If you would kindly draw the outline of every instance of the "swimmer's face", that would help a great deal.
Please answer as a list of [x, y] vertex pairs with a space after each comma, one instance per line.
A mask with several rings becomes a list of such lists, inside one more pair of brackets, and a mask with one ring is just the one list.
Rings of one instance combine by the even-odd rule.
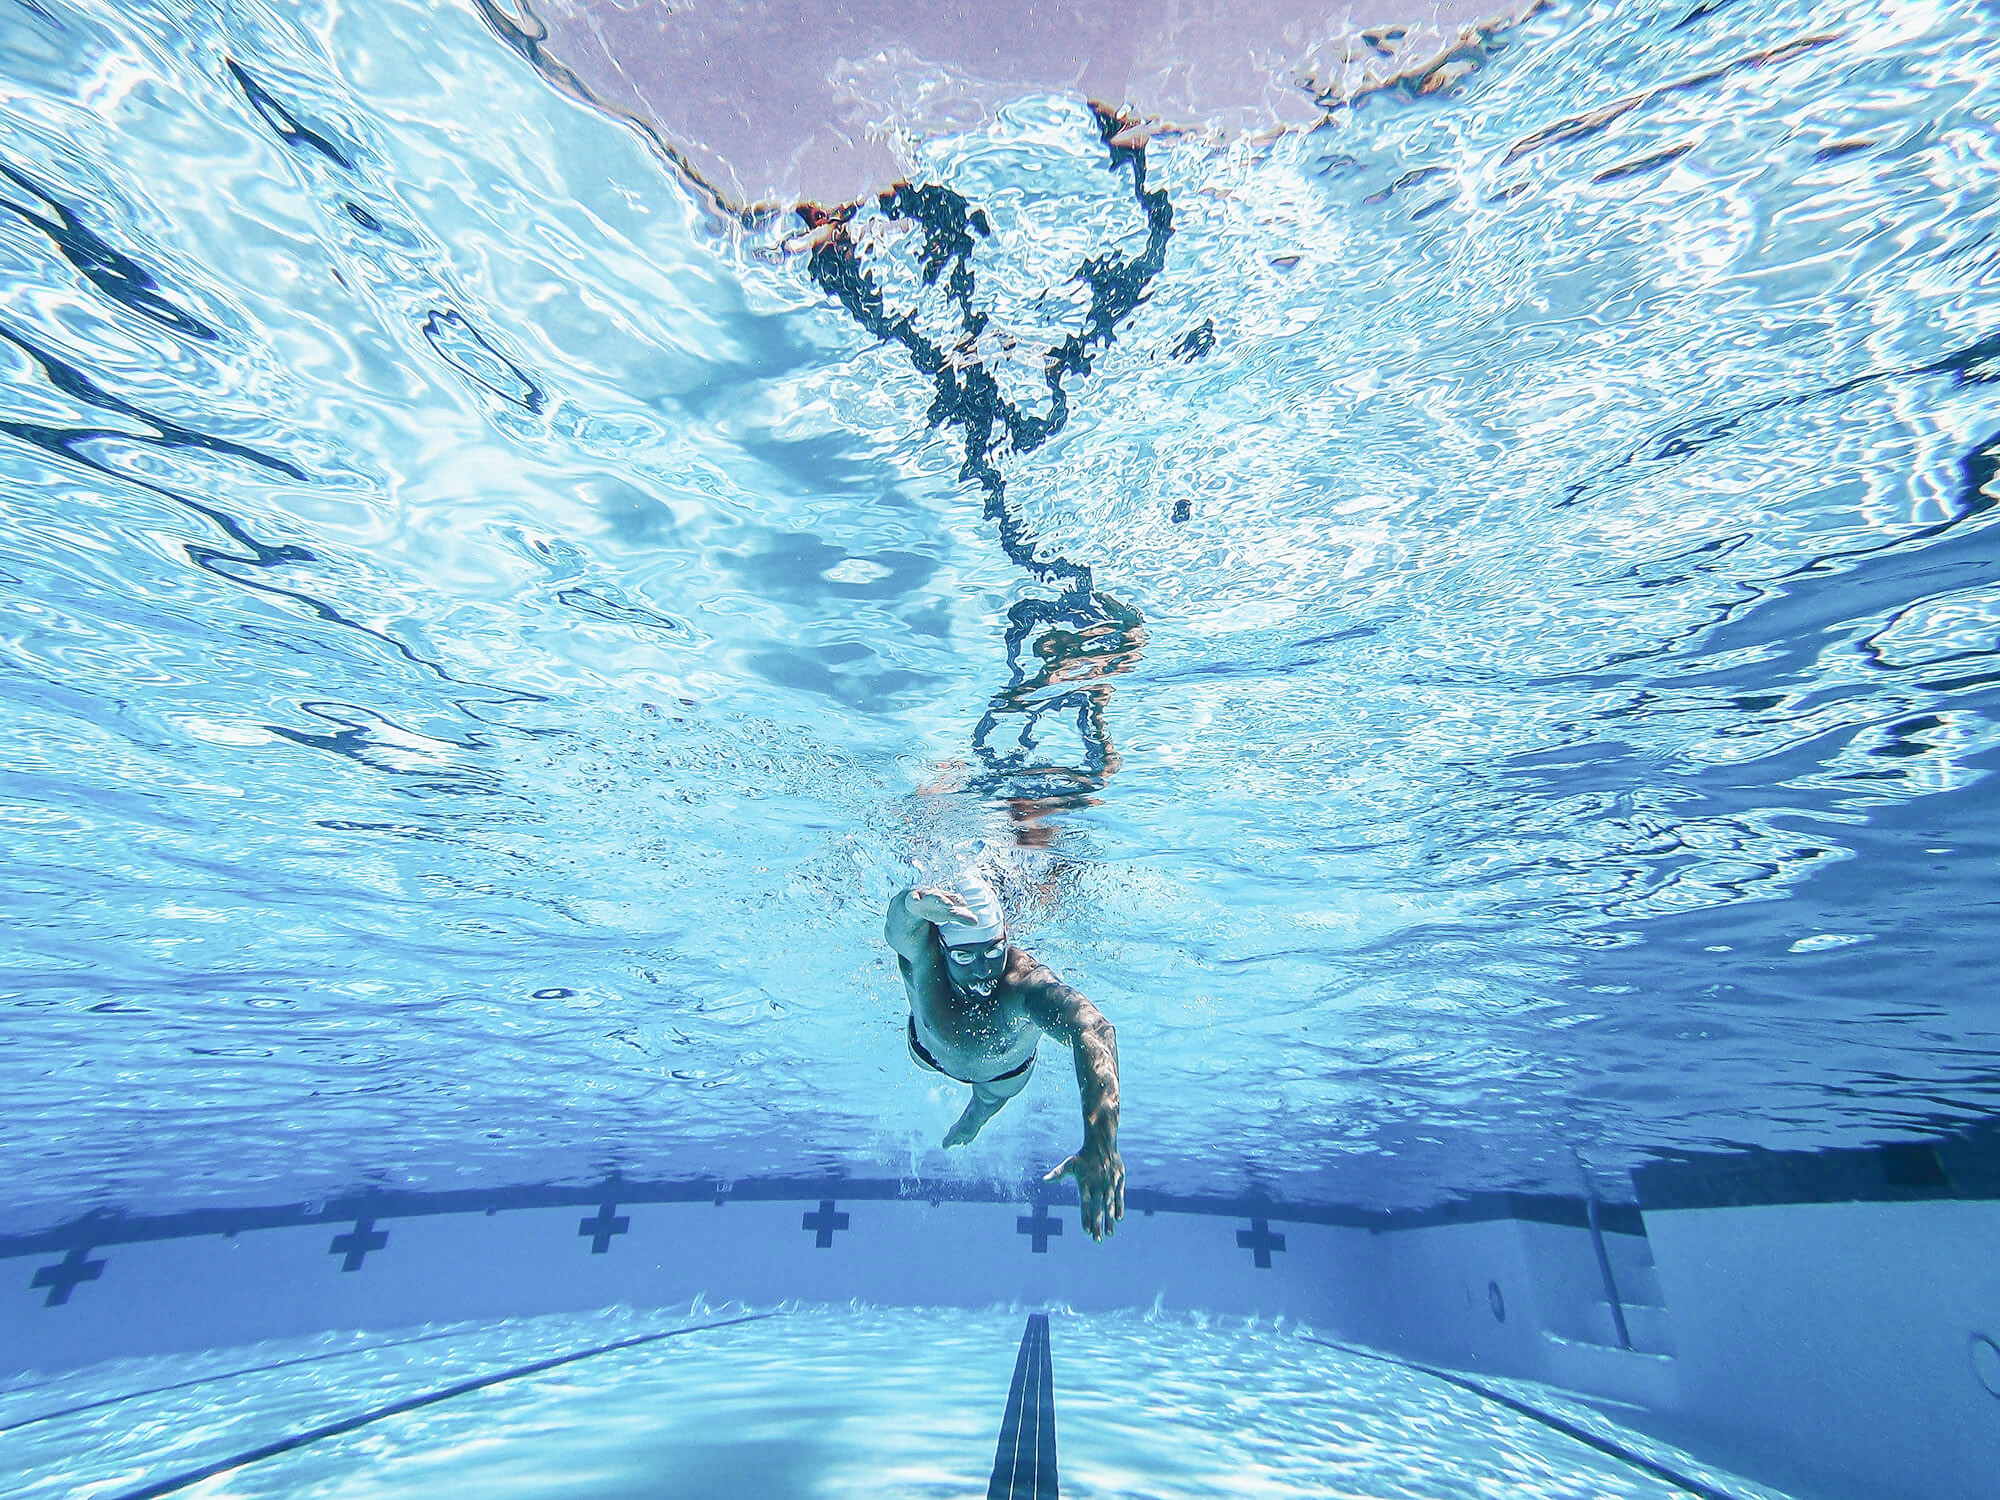
[[985, 998], [992, 995], [1002, 974], [1008, 945], [1004, 937], [985, 942], [959, 946], [945, 945], [946, 970], [954, 988], [965, 994]]

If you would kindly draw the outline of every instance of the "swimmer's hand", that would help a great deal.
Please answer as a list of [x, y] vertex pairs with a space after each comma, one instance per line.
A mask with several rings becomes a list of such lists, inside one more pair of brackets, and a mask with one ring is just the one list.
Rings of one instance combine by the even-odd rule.
[[1113, 1232], [1124, 1211], [1124, 1169], [1117, 1147], [1086, 1142], [1085, 1147], [1045, 1175], [1044, 1182], [1055, 1181], [1067, 1175], [1075, 1178], [1078, 1188], [1083, 1229], [1098, 1242]]
[[940, 927], [950, 924], [977, 925], [980, 919], [956, 893], [942, 888], [916, 888], [905, 896], [905, 907], [913, 915]]

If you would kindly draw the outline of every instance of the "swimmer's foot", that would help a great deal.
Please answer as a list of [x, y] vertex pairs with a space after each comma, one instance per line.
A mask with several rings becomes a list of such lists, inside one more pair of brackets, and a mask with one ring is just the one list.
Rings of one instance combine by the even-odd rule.
[[967, 1144], [976, 1138], [994, 1112], [985, 1108], [976, 1096], [969, 1103], [958, 1120], [945, 1136], [942, 1143], [946, 1149]]

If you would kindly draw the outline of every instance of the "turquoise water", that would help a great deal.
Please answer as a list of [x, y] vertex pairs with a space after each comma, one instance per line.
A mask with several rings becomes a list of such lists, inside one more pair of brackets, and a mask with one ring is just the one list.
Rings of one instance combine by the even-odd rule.
[[[194, 1493], [240, 1496], [418, 1496], [450, 1491], [497, 1496], [960, 1496], [979, 1493], [1008, 1386], [1020, 1314], [803, 1308], [579, 1361], [547, 1374], [510, 1381], [222, 1474]], [[1295, 1327], [1122, 1316], [1057, 1316], [1051, 1332], [1065, 1496], [1345, 1496], [1442, 1500], [1503, 1494], [1535, 1498], [1662, 1497], [1687, 1491], [1433, 1378], [1309, 1343]], [[210, 1358], [197, 1415], [186, 1390], [119, 1403], [10, 1434], [22, 1496], [129, 1494], [287, 1435], [523, 1363], [677, 1326], [673, 1317], [604, 1314], [449, 1329], [428, 1345], [296, 1340]], [[0, 1427], [63, 1405], [192, 1378], [187, 1360], [156, 1371], [135, 1360], [24, 1394], [0, 1394]], [[1777, 1495], [1623, 1433], [1643, 1458], [1747, 1500]], [[1567, 1405], [1566, 1414], [1595, 1434], [1617, 1432], [1601, 1416]], [[241, 1365], [304, 1360], [283, 1370], [223, 1379]]]
[[[1075, 1099], [1052, 1067], [966, 1152], [937, 1148], [961, 1101], [908, 1063], [879, 914], [897, 885], [980, 856], [1000, 875], [1022, 940], [1103, 1006], [1122, 1038], [1125, 1158], [1134, 1186], [1416, 1206], [1474, 1187], [1576, 1188], [1661, 1153], [1731, 1142], [1808, 1148], [1900, 1138], [1985, 1115], [1995, 1103], [1993, 961], [1996, 354], [1994, 110], [2000, 32], [1978, 3], [1556, 7], [1441, 94], [1380, 97], [1275, 141], [1159, 137], [1143, 156], [1170, 233], [1079, 102], [1029, 99], [980, 132], [926, 145], [923, 176], [985, 214], [964, 306], [920, 278], [921, 235], [869, 208], [855, 222], [887, 310], [956, 354], [1024, 414], [1048, 410], [1043, 351], [1080, 339], [1061, 430], [980, 450], [904, 346], [871, 337], [790, 241], [797, 223], [722, 220], [621, 126], [557, 94], [468, 7], [11, 3], [0, 9], [6, 178], [1, 183], [0, 694], [6, 1223], [33, 1228], [83, 1211], [314, 1200], [350, 1189], [820, 1171], [1012, 1183], [1075, 1149]], [[1093, 325], [1089, 259], [1134, 295]]]

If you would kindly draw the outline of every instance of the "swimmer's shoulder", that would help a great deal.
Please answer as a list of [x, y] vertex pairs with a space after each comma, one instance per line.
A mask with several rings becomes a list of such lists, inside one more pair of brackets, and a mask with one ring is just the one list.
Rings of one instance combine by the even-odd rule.
[[1053, 969], [1018, 946], [1010, 950], [1005, 976], [1008, 986], [1024, 998], [1055, 999], [1074, 991]]

